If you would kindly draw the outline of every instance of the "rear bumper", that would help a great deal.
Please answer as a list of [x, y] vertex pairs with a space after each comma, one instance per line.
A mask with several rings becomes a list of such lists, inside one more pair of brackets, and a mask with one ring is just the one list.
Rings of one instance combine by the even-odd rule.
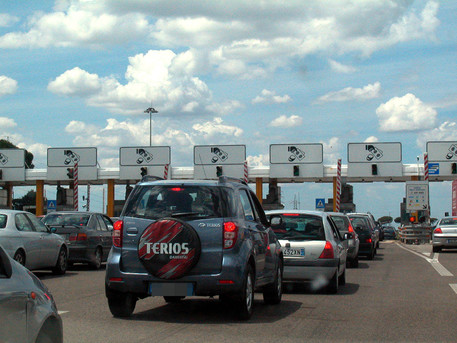
[[331, 279], [335, 273], [338, 269], [338, 259], [324, 259], [312, 261], [289, 261], [285, 258], [284, 262], [283, 281], [287, 282], [306, 281], [313, 281], [322, 278]]
[[457, 248], [457, 235], [435, 236], [437, 235], [434, 235], [432, 241], [432, 245], [438, 247], [440, 247]]
[[358, 255], [371, 255], [374, 250], [374, 246], [371, 244], [373, 243], [360, 243]]
[[69, 251], [68, 263], [69, 262], [76, 263], [80, 262], [84, 263], [85, 262], [90, 262], [93, 260], [95, 248], [91, 248], [87, 246], [77, 245], [68, 245]]

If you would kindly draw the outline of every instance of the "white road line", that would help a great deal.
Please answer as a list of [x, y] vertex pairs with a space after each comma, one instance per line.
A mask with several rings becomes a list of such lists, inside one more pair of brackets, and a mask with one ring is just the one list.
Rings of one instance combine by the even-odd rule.
[[447, 270], [444, 266], [442, 266], [438, 260], [439, 256], [439, 253], [435, 253], [433, 259], [426, 257], [421, 254], [402, 246], [398, 243], [396, 243], [399, 247], [416, 255], [424, 259], [431, 264], [434, 269], [441, 275], [439, 276], [453, 276], [453, 274]]
[[457, 294], [457, 284], [449, 284], [449, 286], [453, 289], [456, 294]]
[[430, 257], [431, 253], [421, 253], [424, 255]]
[[61, 315], [69, 312], [70, 311], [58, 311], [58, 314]]

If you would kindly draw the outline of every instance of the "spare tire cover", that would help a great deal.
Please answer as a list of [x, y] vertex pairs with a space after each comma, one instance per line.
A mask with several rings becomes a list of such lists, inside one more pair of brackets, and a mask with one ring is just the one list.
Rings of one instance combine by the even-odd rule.
[[157, 277], [163, 279], [175, 279], [179, 278], [194, 267], [199, 259], [201, 251], [201, 246], [198, 234], [190, 225], [180, 220], [173, 218], [164, 218], [155, 222], [148, 226], [140, 238], [138, 248], [138, 255], [141, 261], [148, 272]]

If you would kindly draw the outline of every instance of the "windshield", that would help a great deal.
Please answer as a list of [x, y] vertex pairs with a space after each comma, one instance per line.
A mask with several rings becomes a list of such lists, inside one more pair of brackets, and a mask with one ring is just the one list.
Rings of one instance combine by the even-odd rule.
[[90, 215], [74, 213], [76, 214], [67, 213], [69, 214], [51, 214], [46, 216], [43, 221], [46, 225], [53, 226], [71, 226], [69, 225], [78, 226], [86, 226], [89, 220]]
[[457, 226], [457, 218], [445, 218], [441, 220], [439, 225], [441, 226], [445, 226], [447, 225], [452, 226], [450, 225], [455, 226]]
[[366, 233], [364, 234], [370, 233], [369, 226], [367, 218], [363, 217], [351, 216], [348, 218], [350, 218], [352, 226], [358, 234], [359, 234]]
[[7, 216], [2, 214], [0, 214], [0, 229], [5, 228], [6, 226], [7, 220]]
[[331, 218], [334, 222], [340, 232], [340, 233], [344, 233], [349, 232], [349, 221], [347, 217], [339, 216], [331, 216]]
[[226, 213], [225, 208], [227, 207], [225, 201], [228, 197], [221, 196], [221, 193], [225, 193], [229, 190], [222, 192], [219, 187], [192, 186], [182, 185], [180, 186], [143, 186], [138, 188], [129, 201], [123, 215], [126, 216], [156, 219], [169, 216], [194, 216], [200, 218], [223, 217]]
[[275, 219], [272, 220], [272, 228], [279, 239], [285, 239], [293, 241], [302, 240], [325, 240], [325, 235], [322, 218], [318, 216], [303, 214], [284, 214], [280, 215], [273, 215], [269, 218], [281, 216], [282, 220], [280, 224], [274, 225]]

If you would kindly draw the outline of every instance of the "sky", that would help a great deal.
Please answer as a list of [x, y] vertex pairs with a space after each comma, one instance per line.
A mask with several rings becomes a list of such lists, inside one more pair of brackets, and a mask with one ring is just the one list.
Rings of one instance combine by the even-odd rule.
[[[457, 39], [457, 3], [453, 1], [367, 0], [289, 1], [227, 1], [81, 0], [29, 1], [1, 0], [0, 8], [0, 137], [34, 153], [35, 168], [46, 169], [46, 154], [49, 147], [96, 147], [101, 168], [118, 167], [119, 147], [149, 145], [149, 115], [143, 111], [152, 105], [157, 111], [152, 120], [152, 144], [172, 148], [172, 166], [193, 166], [193, 145], [216, 144], [246, 144], [249, 166], [269, 165], [269, 145], [283, 143], [322, 143], [324, 148], [324, 165], [334, 165], [339, 158], [347, 164], [347, 143], [352, 142], [401, 142], [403, 164], [413, 164], [426, 150], [426, 141], [457, 140], [457, 85], [456, 81]], [[385, 215], [399, 216], [399, 204], [405, 195], [405, 185], [401, 183], [358, 183], [354, 185], [354, 200], [358, 211], [370, 211], [377, 217]], [[315, 209], [315, 199], [332, 197], [332, 184], [307, 183], [298, 185], [282, 184], [282, 202], [289, 209], [298, 198], [302, 209]], [[439, 217], [451, 209], [451, 182], [435, 182], [430, 185], [431, 216]], [[95, 210], [102, 210], [103, 199], [99, 190], [94, 192], [91, 204]], [[26, 191], [16, 187], [15, 196]]]

